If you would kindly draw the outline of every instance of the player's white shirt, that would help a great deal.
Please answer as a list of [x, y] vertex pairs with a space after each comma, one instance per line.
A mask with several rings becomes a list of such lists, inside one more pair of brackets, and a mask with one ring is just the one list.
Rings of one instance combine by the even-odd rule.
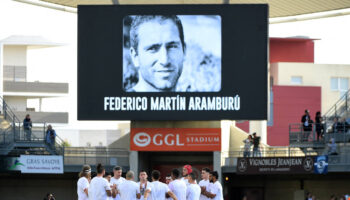
[[[121, 177], [118, 179], [117, 179], [113, 177], [112, 177], [110, 181], [111, 186], [112, 185], [116, 184], [117, 188], [118, 188], [118, 187], [121, 183], [125, 181], [125, 178]], [[120, 195], [118, 194], [117, 193], [116, 198], [114, 198], [112, 197], [113, 200], [120, 200]]]
[[168, 185], [158, 181], [153, 181], [151, 184], [151, 199], [154, 200], [166, 200], [166, 193], [170, 191]]
[[179, 200], [186, 200], [186, 191], [187, 187], [185, 183], [186, 182], [178, 179], [176, 179], [169, 183], [169, 189], [175, 194], [178, 199]]
[[189, 184], [189, 186], [187, 186], [186, 195], [186, 199], [189, 200], [199, 200], [201, 192], [201, 190], [199, 186], [200, 185], [194, 184]]
[[89, 184], [90, 185], [87, 178], [86, 177], [83, 177], [79, 178], [79, 179], [77, 183], [77, 188], [78, 200], [88, 200], [88, 196], [87, 195], [84, 191], [84, 189], [89, 188]]
[[185, 183], [187, 187], [190, 183], [187, 181], [189, 180], [184, 177], [182, 177], [181, 180], [185, 182]]
[[[141, 182], [139, 182], [137, 183], [140, 188], [141, 198], [139, 199], [144, 200], [144, 192], [145, 194], [146, 190], [150, 190], [151, 192], [151, 184], [148, 180], [146, 184], [142, 184], [141, 186]], [[151, 200], [151, 195], [149, 195], [147, 199], [147, 200]]]
[[120, 200], [136, 200], [136, 194], [140, 193], [140, 188], [138, 184], [136, 182], [128, 180], [126, 180], [120, 184], [118, 188], [118, 191], [120, 195]]
[[[170, 198], [165, 198], [165, 200], [173, 200], [173, 198], [169, 197]], [[170, 191], [169, 184], [165, 184], [168, 186], [168, 187]]]
[[89, 200], [107, 200], [107, 195], [106, 190], [111, 190], [110, 186], [108, 182], [105, 178], [100, 177], [96, 177], [92, 179], [90, 185], [88, 192], [89, 196]]
[[[204, 180], [204, 179], [200, 181], [199, 184], [200, 187], [205, 187], [207, 192], [208, 190], [209, 192], [209, 189], [210, 181], [208, 180]], [[200, 196], [200, 200], [209, 200], [211, 199], [205, 196], [206, 195], [201, 194]]]
[[213, 200], [223, 200], [223, 190], [221, 185], [219, 181], [215, 181], [217, 182], [210, 184], [209, 192], [216, 195], [214, 199], [213, 197]]

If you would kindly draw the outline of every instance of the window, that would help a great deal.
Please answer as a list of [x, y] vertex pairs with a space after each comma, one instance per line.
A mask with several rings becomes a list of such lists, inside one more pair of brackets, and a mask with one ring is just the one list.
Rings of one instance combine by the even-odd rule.
[[349, 88], [348, 78], [341, 78], [337, 77], [339, 78], [331, 78], [331, 90], [334, 91], [339, 91], [340, 93], [340, 97], [343, 97], [348, 90]]
[[348, 89], [348, 78], [331, 78], [331, 90], [338, 91], [347, 91]]
[[292, 76], [291, 79], [291, 84], [300, 85], [302, 84], [302, 77], [300, 76]]

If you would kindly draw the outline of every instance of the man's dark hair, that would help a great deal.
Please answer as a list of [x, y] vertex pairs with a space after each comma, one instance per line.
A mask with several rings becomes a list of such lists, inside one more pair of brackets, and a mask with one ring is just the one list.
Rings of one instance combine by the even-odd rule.
[[208, 173], [210, 173], [211, 170], [208, 168], [202, 168], [202, 171], [204, 171]]
[[219, 178], [218, 172], [216, 171], [212, 171], [209, 173], [217, 179]]
[[98, 163], [97, 168], [97, 172], [98, 174], [102, 173], [105, 168], [104, 167], [101, 163]]
[[117, 171], [121, 170], [123, 169], [119, 166], [115, 166], [113, 169]]
[[143, 169], [141, 170], [140, 170], [139, 174], [143, 172], [145, 172], [147, 175], [147, 172]]
[[137, 54], [138, 50], [137, 48], [138, 44], [138, 27], [143, 23], [151, 21], [156, 20], [159, 22], [166, 21], [164, 20], [169, 20], [173, 21], [176, 25], [178, 29], [181, 42], [182, 43], [183, 51], [185, 51], [185, 46], [183, 28], [181, 20], [175, 15], [135, 15], [137, 16], [133, 16], [132, 22], [130, 28], [130, 40], [131, 48], [132, 46], [135, 50]]
[[180, 175], [180, 171], [179, 170], [175, 168], [176, 169], [173, 169], [171, 173], [172, 173], [172, 175], [176, 178], [174, 179], [178, 179]]
[[106, 177], [110, 175], [112, 174], [108, 172], [106, 172], [104, 173], [106, 174], [102, 177]]
[[191, 180], [196, 180], [196, 176], [193, 172], [188, 175], [189, 176], [193, 179]]
[[160, 178], [160, 171], [157, 170], [153, 170], [152, 173], [152, 175], [151, 175], [154, 180], [159, 180]]

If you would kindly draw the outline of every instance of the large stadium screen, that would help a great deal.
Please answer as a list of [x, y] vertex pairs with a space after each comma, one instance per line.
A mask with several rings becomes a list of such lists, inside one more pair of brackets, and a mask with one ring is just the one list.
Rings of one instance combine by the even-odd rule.
[[104, 6], [78, 6], [78, 120], [220, 120], [224, 119], [239, 120], [260, 120], [267, 119], [267, 87], [268, 6], [264, 4], [258, 5], [126, 5]]

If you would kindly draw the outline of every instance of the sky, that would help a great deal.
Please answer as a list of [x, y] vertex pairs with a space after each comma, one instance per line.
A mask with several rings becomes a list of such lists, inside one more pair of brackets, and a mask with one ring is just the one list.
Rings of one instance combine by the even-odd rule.
[[[77, 127], [85, 127], [95, 128], [102, 127], [105, 129], [112, 128], [116, 128], [117, 122], [77, 122], [76, 104], [77, 98], [77, 14], [73, 13], [60, 11], [21, 3], [10, 0], [0, 0], [0, 40], [12, 35], [40, 35], [54, 42], [61, 43], [65, 45], [58, 47], [33, 50], [28, 50], [28, 81], [55, 82], [69, 82], [69, 93], [68, 97], [47, 99], [43, 102], [43, 111], [60, 111], [69, 112], [70, 124]], [[315, 63], [326, 64], [350, 64], [350, 15], [334, 17], [313, 20], [275, 24], [269, 25], [269, 37], [283, 37], [302, 36], [319, 39], [315, 41]], [[35, 107], [37, 101], [28, 102]]]

